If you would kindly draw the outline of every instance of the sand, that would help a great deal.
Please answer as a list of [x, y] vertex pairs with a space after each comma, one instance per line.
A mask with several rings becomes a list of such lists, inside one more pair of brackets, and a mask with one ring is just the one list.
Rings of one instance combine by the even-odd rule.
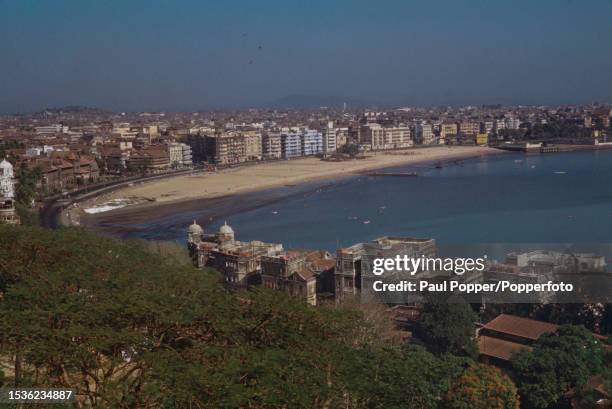
[[295, 185], [303, 182], [348, 176], [371, 170], [403, 165], [442, 162], [481, 156], [502, 152], [493, 148], [464, 146], [462, 147], [436, 147], [412, 149], [402, 151], [380, 152], [369, 153], [367, 158], [336, 162], [323, 161], [317, 158], [302, 158], [286, 161], [269, 162], [223, 170], [216, 172], [204, 172], [148, 182], [144, 182], [117, 190], [87, 204], [91, 205], [104, 201], [129, 197], [141, 197], [159, 204], [163, 203], [219, 197], [278, 187]]

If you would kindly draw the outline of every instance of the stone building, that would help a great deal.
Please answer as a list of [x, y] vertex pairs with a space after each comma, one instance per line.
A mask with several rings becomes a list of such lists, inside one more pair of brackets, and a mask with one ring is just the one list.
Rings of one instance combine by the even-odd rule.
[[224, 275], [227, 282], [236, 285], [243, 285], [258, 284], [260, 280], [261, 264], [261, 258], [265, 256], [275, 256], [282, 253], [283, 249], [282, 244], [266, 243], [259, 241], [244, 242], [235, 240], [234, 230], [226, 222], [217, 233], [205, 234], [203, 229], [195, 221], [188, 229], [188, 247], [196, 265], [200, 268], [208, 267], [219, 271]]
[[274, 289], [281, 289], [286, 291], [293, 296], [305, 299], [308, 304], [315, 305], [317, 304], [316, 296], [317, 282], [314, 271], [306, 264], [306, 254], [299, 251], [288, 251], [284, 253], [276, 256], [264, 256], [261, 260], [261, 283], [263, 287]]
[[289, 250], [279, 255], [262, 257], [261, 264], [261, 281], [262, 287], [285, 290], [291, 295], [303, 299], [311, 305], [317, 305], [326, 300], [333, 299], [333, 274], [335, 266], [335, 260], [327, 251]]
[[19, 219], [16, 213], [15, 206], [15, 185], [13, 168], [12, 164], [5, 159], [0, 162], [0, 224], [19, 224]]
[[234, 231], [226, 222], [217, 233], [205, 234], [203, 228], [195, 222], [187, 229], [187, 242], [190, 254], [198, 268], [212, 268], [222, 273], [229, 284], [237, 286], [261, 285], [268, 288], [281, 290], [312, 305], [319, 305], [319, 301], [328, 302], [333, 300], [335, 260], [332, 255], [325, 251], [295, 250], [284, 251], [281, 244], [257, 241], [243, 242], [236, 240]]
[[435, 257], [437, 251], [434, 239], [422, 238], [390, 237], [386, 236], [364, 243], [358, 243], [349, 247], [341, 248], [337, 250], [335, 277], [335, 294], [336, 300], [341, 300], [345, 297], [359, 294], [362, 287], [362, 282], [372, 276], [374, 259], [379, 258], [402, 256], [406, 255], [411, 258], [426, 257]]

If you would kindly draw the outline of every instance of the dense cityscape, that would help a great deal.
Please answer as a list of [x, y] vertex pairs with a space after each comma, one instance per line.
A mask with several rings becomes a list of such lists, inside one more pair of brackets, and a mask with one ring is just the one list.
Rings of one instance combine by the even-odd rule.
[[304, 110], [251, 110], [239, 112], [149, 113], [109, 113], [93, 109], [78, 107], [48, 110], [29, 114], [7, 115], [0, 117], [0, 147], [5, 157], [15, 165], [17, 175], [24, 169], [41, 171], [36, 184], [39, 197], [122, 176], [181, 169], [193, 166], [223, 167], [258, 161], [290, 159], [304, 156], [341, 157], [345, 155], [355, 156], [365, 152], [425, 146], [454, 145], [480, 145], [499, 146], [511, 142], [537, 142], [560, 144], [594, 145], [607, 143], [612, 110], [609, 106], [594, 104], [585, 106], [536, 107], [474, 106], [430, 108], [409, 107], [385, 110], [341, 109], [323, 108]]
[[[225, 169], [307, 157], [334, 162], [358, 161], [378, 152], [409, 154], [425, 147], [462, 146], [485, 146], [545, 154], [559, 150], [607, 149], [612, 111], [611, 106], [595, 104], [586, 106], [544, 107], [516, 107], [400, 108], [381, 111], [320, 108], [306, 110], [174, 113], [110, 113], [76, 107], [2, 117], [0, 130], [2, 137], [2, 223], [32, 225], [39, 223], [37, 214], [50, 202], [76, 206], [81, 197], [128, 181], [177, 175], [186, 172], [216, 173]], [[371, 312], [391, 341], [409, 345], [425, 345], [431, 352], [471, 357], [488, 366], [473, 367], [476, 372], [495, 366], [517, 377], [524, 407], [543, 408], [562, 399], [557, 395], [545, 396], [542, 391], [526, 392], [541, 380], [527, 373], [539, 364], [534, 348], [558, 355], [560, 351], [546, 344], [548, 333], [606, 343], [612, 315], [605, 299], [588, 302], [585, 288], [580, 303], [573, 307], [557, 294], [542, 292], [520, 304], [503, 304], [483, 297], [470, 299], [471, 305], [480, 305], [477, 315], [467, 304], [444, 304], [383, 300], [381, 310], [367, 304], [350, 307]], [[289, 295], [293, 300], [318, 308], [346, 308], [369, 291], [372, 261], [383, 256], [434, 257], [439, 254], [435, 239], [386, 236], [340, 248], [334, 254], [322, 249], [285, 249], [281, 243], [238, 240], [232, 227], [226, 221], [217, 232], [207, 231], [195, 221], [185, 229], [190, 263], [207, 274], [212, 270], [220, 275], [220, 284], [236, 294], [261, 288]], [[482, 274], [465, 276], [468, 283], [495, 283], [503, 280], [515, 283], [546, 284], [560, 276], [569, 281], [595, 277], [595, 284], [607, 292], [607, 259], [600, 254], [535, 249], [526, 252], [508, 254], [504, 260], [489, 260]], [[578, 408], [587, 408], [587, 399], [597, 399], [599, 408], [609, 400], [604, 377], [592, 375], [580, 393], [559, 384], [555, 393], [566, 393], [563, 399]], [[515, 386], [503, 374], [477, 373], [486, 382], [505, 382], [505, 407], [515, 408], [518, 403]], [[5, 366], [16, 382], [21, 382], [21, 365], [16, 357]], [[459, 403], [460, 384], [446, 391], [445, 401]], [[584, 360], [584, 374], [595, 374], [592, 361]], [[96, 400], [89, 391], [77, 388], [82, 399]], [[586, 333], [566, 324], [588, 323]], [[449, 275], [437, 273], [427, 279], [445, 281]], [[58, 380], [61, 385], [76, 387], [72, 382]], [[576, 385], [584, 380], [567, 381]]]

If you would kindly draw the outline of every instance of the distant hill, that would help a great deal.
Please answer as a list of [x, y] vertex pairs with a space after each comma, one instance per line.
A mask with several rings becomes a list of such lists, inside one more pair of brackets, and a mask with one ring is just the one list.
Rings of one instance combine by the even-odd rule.
[[73, 105], [75, 106], [70, 106], [51, 108], [47, 108], [42, 111], [43, 112], [57, 114], [65, 114], [69, 113], [84, 114], [106, 114], [110, 113], [110, 111], [98, 108], [85, 106]]
[[341, 108], [346, 101], [347, 107], [363, 106], [367, 105], [364, 101], [360, 101], [352, 98], [333, 96], [294, 95], [290, 95], [278, 99], [266, 105], [268, 106], [266, 107], [280, 109], [284, 108], [295, 109], [311, 108], [328, 107]]

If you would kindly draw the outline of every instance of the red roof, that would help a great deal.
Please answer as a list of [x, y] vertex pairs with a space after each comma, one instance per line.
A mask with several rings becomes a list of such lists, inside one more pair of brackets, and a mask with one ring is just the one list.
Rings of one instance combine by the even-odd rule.
[[508, 361], [510, 360], [512, 355], [517, 351], [523, 349], [531, 350], [533, 348], [521, 344], [497, 338], [484, 335], [478, 336], [478, 346], [480, 354], [483, 355]]
[[559, 326], [555, 324], [507, 314], [501, 314], [486, 324], [483, 328], [494, 331], [524, 338], [534, 341], [538, 339], [545, 333], [553, 333], [557, 331]]

